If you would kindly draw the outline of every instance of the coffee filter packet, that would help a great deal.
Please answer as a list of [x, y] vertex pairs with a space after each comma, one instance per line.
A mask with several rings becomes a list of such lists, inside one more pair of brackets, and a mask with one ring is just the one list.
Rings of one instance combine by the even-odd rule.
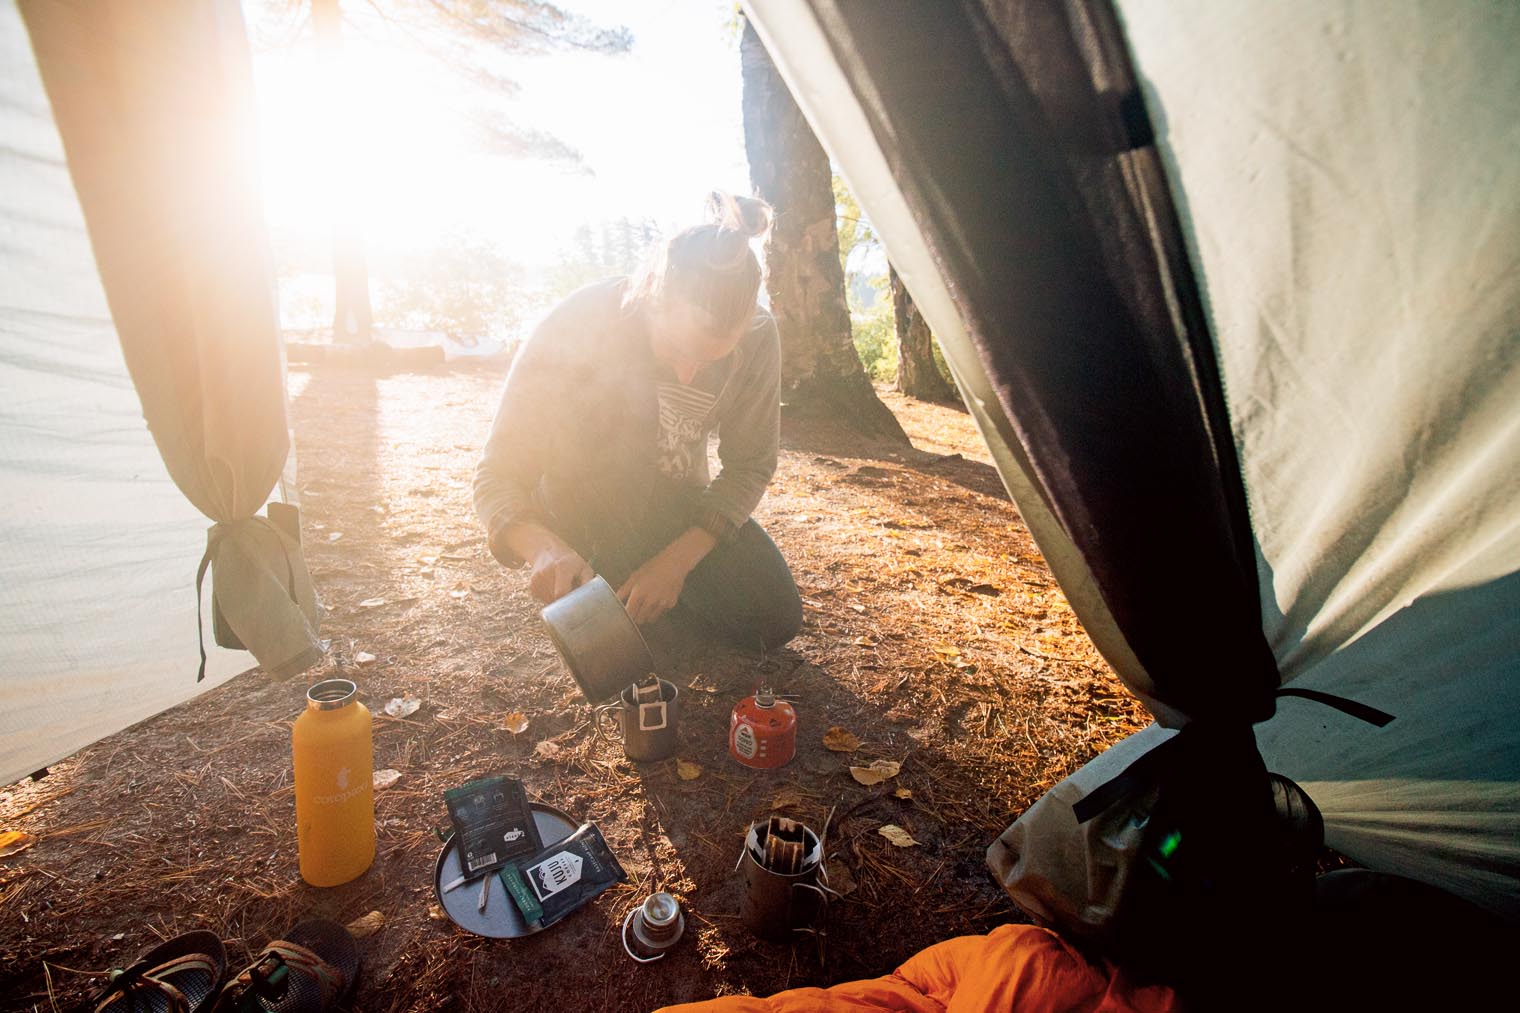
[[590, 822], [583, 824], [567, 838], [549, 846], [530, 857], [504, 866], [496, 874], [530, 926], [547, 927], [589, 902], [615, 884], [628, 881], [627, 874], [609, 848], [599, 829]]

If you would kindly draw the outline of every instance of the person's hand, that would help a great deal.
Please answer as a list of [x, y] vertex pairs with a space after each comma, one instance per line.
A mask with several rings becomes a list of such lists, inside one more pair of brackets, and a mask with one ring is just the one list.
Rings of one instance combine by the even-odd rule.
[[532, 571], [529, 581], [529, 589], [534, 598], [545, 603], [551, 603], [593, 578], [594, 572], [584, 559], [566, 544], [556, 538], [541, 548], [532, 556]]
[[686, 531], [636, 570], [617, 591], [618, 598], [623, 601], [631, 618], [640, 625], [654, 622], [676, 604], [687, 576], [716, 545], [716, 538], [704, 529], [694, 527]]
[[641, 565], [617, 590], [617, 595], [624, 603], [631, 618], [640, 626], [653, 622], [670, 610], [676, 604], [691, 566], [674, 546], [669, 546]]

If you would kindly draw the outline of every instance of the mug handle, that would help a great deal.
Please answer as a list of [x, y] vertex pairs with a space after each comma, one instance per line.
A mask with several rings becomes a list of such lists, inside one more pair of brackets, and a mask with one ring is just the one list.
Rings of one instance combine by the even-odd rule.
[[826, 965], [827, 913], [830, 893], [838, 896], [836, 891], [810, 883], [794, 882], [791, 888], [810, 890], [818, 894], [822, 902], [820, 913], [814, 920], [814, 924], [809, 926], [799, 926], [793, 929], [794, 933], [804, 933], [812, 935], [817, 941], [820, 967]]
[[[609, 739], [622, 739], [620, 722], [611, 717], [612, 712], [623, 710], [621, 700], [596, 706], [593, 710], [593, 741], [605, 737]], [[610, 731], [604, 730], [604, 724], [617, 729], [618, 733], [615, 737]]]
[[[830, 895], [839, 896], [836, 891], [815, 884], [802, 882], [793, 882], [792, 889], [801, 889], [810, 890], [818, 894], [822, 901], [822, 915], [826, 919]], [[799, 931], [816, 931], [812, 929], [799, 929]]]

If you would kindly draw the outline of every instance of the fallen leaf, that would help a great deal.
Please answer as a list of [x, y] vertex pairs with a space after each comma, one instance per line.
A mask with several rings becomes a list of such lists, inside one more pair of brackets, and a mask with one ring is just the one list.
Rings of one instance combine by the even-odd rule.
[[360, 602], [357, 607], [366, 609], [378, 607], [387, 604], [387, 599], [380, 597], [366, 599]]
[[418, 570], [418, 574], [424, 576], [432, 576], [435, 571], [433, 567], [423, 567]]
[[942, 644], [937, 644], [932, 646], [934, 653], [944, 658], [949, 659], [959, 657], [961, 652], [958, 648], [950, 645]]
[[0, 857], [7, 857], [25, 850], [34, 844], [37, 839], [34, 835], [21, 831], [7, 831], [0, 834]]
[[845, 728], [838, 726], [833, 726], [827, 730], [823, 737], [823, 743], [826, 749], [835, 752], [852, 752], [859, 748], [861, 744], [860, 740]]
[[687, 781], [694, 780], [700, 777], [702, 773], [702, 767], [698, 764], [678, 759], [676, 766], [678, 777], [682, 780]]
[[897, 761], [883, 760], [876, 760], [867, 767], [850, 766], [850, 773], [857, 782], [868, 786], [877, 784], [895, 776], [899, 773], [901, 764]]
[[905, 800], [911, 800], [913, 796], [911, 789], [903, 788], [898, 788], [893, 793], [894, 797]]
[[870, 637], [862, 635], [855, 638], [853, 644], [857, 646], [872, 647], [877, 646], [877, 642]]
[[335, 542], [343, 538], [343, 533], [340, 531], [336, 531], [328, 533], [328, 542]]
[[867, 611], [865, 606], [857, 603], [851, 603], [848, 607], [859, 613], [864, 613]]
[[376, 656], [368, 652], [360, 651], [354, 655], [354, 663], [358, 665], [364, 665], [372, 663], [377, 660]]
[[457, 587], [448, 591], [449, 597], [456, 599], [462, 599], [466, 597], [471, 593], [469, 587]]
[[560, 746], [550, 741], [546, 740], [538, 743], [535, 747], [535, 754], [542, 758], [551, 760], [557, 758], [560, 752]]
[[909, 833], [902, 828], [894, 824], [888, 824], [878, 828], [878, 833], [886, 838], [893, 844], [899, 847], [910, 847], [920, 844]]
[[372, 781], [374, 790], [385, 790], [398, 782], [401, 776], [399, 771], [389, 768], [373, 772]]
[[376, 504], [370, 507], [371, 511], [377, 514], [383, 515], [386, 511], [384, 506]]
[[444, 921], [448, 919], [448, 916], [440, 905], [436, 903], [433, 903], [428, 905], [427, 914], [429, 919], [436, 921]]
[[385, 924], [385, 916], [377, 909], [348, 923], [346, 927], [348, 932], [356, 939], [361, 939], [372, 935], [379, 931]]
[[787, 786], [778, 790], [772, 799], [771, 808], [777, 810], [792, 808], [799, 808], [803, 805], [805, 800], [801, 791], [794, 786]]
[[514, 734], [519, 734], [525, 731], [529, 726], [529, 719], [523, 712], [510, 712], [504, 719], [504, 728], [508, 731]]
[[688, 685], [688, 688], [694, 691], [706, 693], [715, 693], [719, 692], [719, 688], [714, 681], [705, 676], [703, 673], [695, 673]]
[[408, 717], [416, 712], [421, 706], [421, 699], [409, 694], [402, 697], [392, 698], [383, 708], [384, 713], [389, 716], [399, 718]]
[[424, 555], [418, 557], [418, 562], [422, 563], [425, 566], [434, 566], [438, 561], [438, 556], [434, 555]]

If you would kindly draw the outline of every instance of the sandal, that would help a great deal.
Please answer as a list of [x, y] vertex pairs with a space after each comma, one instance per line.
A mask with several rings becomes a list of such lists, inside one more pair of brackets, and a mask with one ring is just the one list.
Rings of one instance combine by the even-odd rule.
[[223, 943], [215, 933], [201, 930], [179, 935], [149, 950], [127, 969], [111, 971], [111, 983], [94, 1008], [94, 1013], [207, 1013], [226, 974], [227, 957]]
[[352, 997], [358, 979], [360, 959], [355, 941], [345, 928], [329, 921], [313, 920], [297, 924], [284, 938], [270, 942], [250, 965], [226, 984], [212, 1009], [212, 1013], [323, 1013], [340, 1008]]

